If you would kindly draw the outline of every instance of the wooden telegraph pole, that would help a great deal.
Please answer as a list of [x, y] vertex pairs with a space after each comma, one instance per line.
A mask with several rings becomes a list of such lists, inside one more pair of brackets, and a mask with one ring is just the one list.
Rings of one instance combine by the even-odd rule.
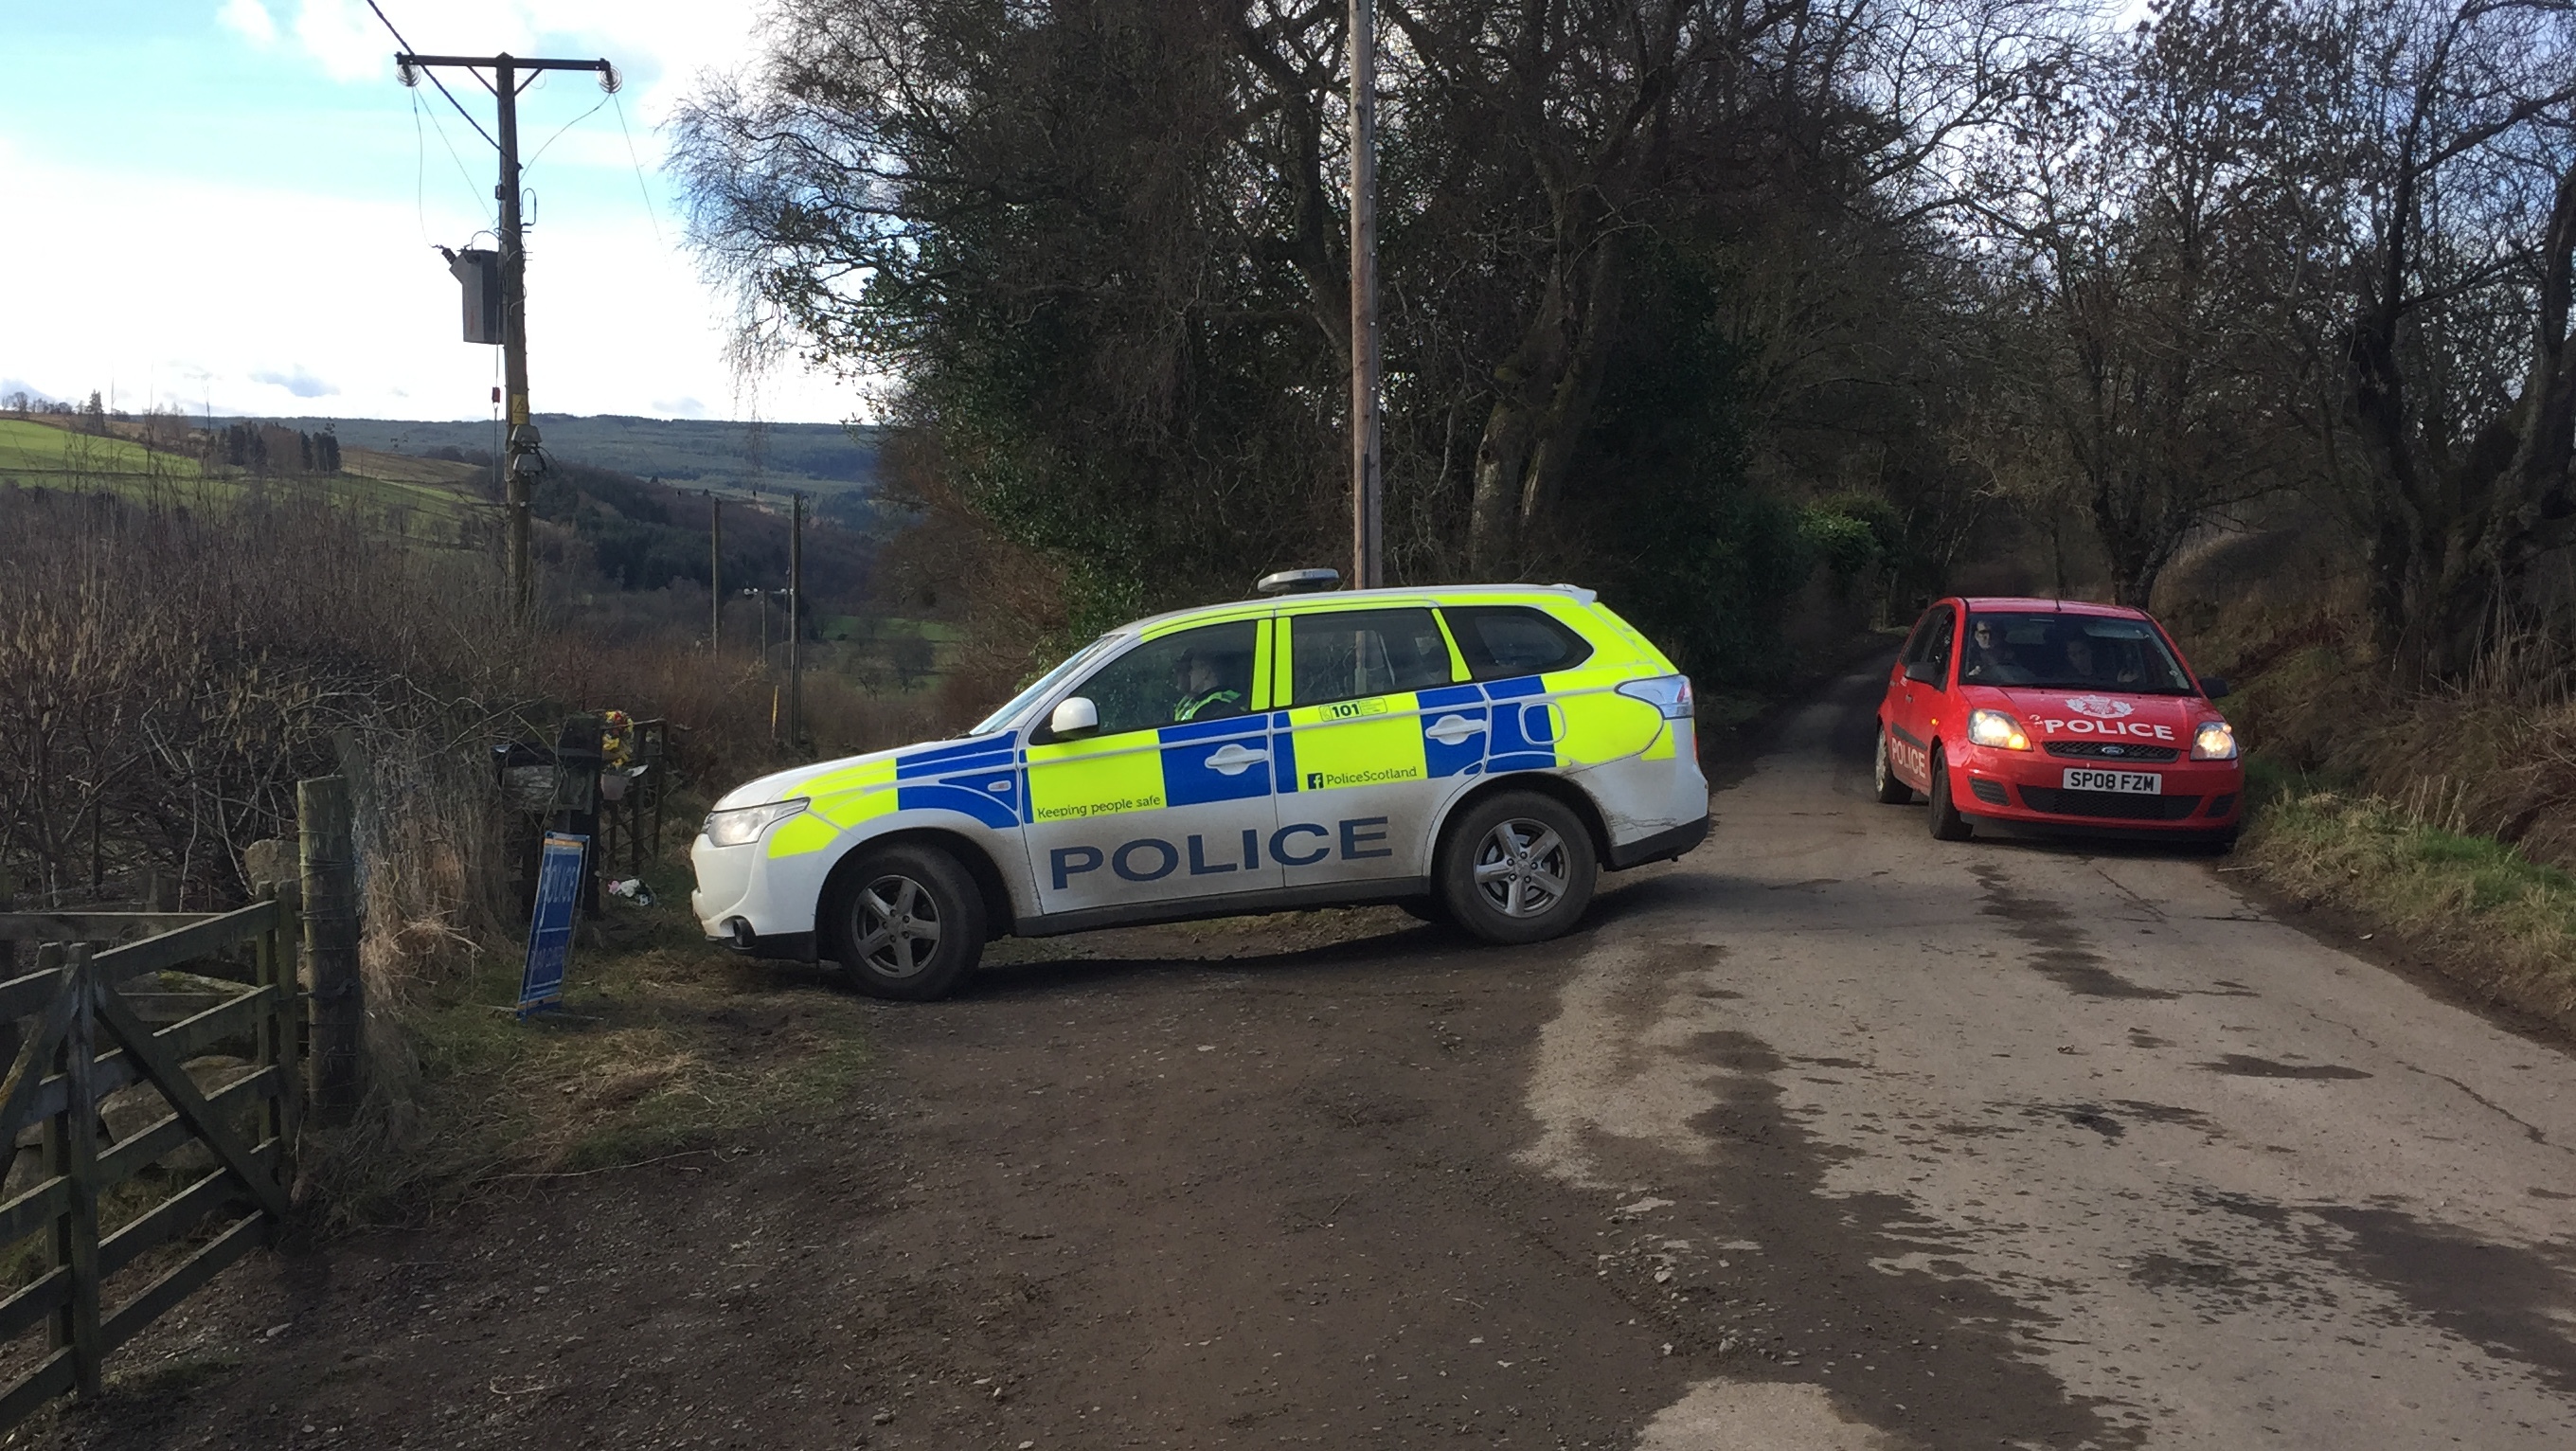
[[1353, 509], [1353, 586], [1372, 589], [1384, 585], [1382, 518], [1380, 354], [1378, 336], [1375, 179], [1374, 0], [1351, 0], [1350, 209]]
[[711, 615], [710, 644], [711, 657], [721, 656], [721, 609], [723, 594], [721, 571], [721, 499], [710, 492], [711, 567], [710, 580]]
[[803, 742], [801, 707], [801, 563], [805, 500], [802, 492], [792, 493], [787, 637], [788, 641], [787, 741], [792, 746], [801, 746]]
[[486, 135], [499, 153], [498, 271], [506, 412], [504, 469], [507, 578], [514, 617], [524, 623], [532, 613], [533, 587], [530, 548], [530, 505], [534, 478], [541, 469], [539, 433], [531, 424], [525, 318], [525, 263], [516, 101], [522, 88], [539, 73], [552, 70], [597, 72], [604, 90], [616, 91], [620, 80], [608, 60], [519, 58], [506, 53], [485, 57], [413, 54], [406, 48], [395, 57], [403, 84], [414, 85], [422, 72], [448, 66], [492, 73], [486, 83], [497, 101], [497, 136]]

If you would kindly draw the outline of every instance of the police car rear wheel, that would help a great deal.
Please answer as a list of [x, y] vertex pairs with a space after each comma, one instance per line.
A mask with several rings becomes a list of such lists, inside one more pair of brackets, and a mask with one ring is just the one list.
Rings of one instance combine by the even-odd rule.
[[1883, 726], [1877, 734], [1873, 765], [1875, 797], [1882, 804], [1901, 805], [1910, 803], [1914, 794], [1908, 785], [1894, 774], [1890, 763], [1886, 730]]
[[962, 868], [942, 851], [906, 845], [871, 855], [850, 873], [841, 912], [840, 959], [856, 988], [875, 997], [919, 1001], [945, 996], [978, 963], [985, 936], [982, 898]]
[[1478, 804], [1452, 825], [1439, 865], [1438, 895], [1459, 925], [1490, 942], [1519, 943], [1546, 940], [1569, 930], [1587, 908], [1598, 871], [1589, 834], [1570, 810], [1548, 796], [1510, 792]]

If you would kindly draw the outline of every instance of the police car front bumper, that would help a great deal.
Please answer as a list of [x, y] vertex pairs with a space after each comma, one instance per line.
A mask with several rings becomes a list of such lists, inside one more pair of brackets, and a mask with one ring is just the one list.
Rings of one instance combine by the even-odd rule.
[[691, 860], [696, 884], [691, 893], [691, 908], [708, 938], [755, 957], [810, 962], [817, 956], [812, 900], [808, 895], [797, 910], [773, 896], [781, 873], [761, 870], [764, 859], [761, 843], [716, 847], [702, 833], [692, 845]]

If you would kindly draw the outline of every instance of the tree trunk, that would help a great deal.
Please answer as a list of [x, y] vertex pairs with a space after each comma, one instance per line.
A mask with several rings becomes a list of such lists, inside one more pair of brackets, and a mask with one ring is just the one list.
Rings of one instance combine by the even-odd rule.
[[1593, 245], [1584, 310], [1575, 325], [1578, 330], [1570, 362], [1553, 391], [1550, 404], [1538, 427], [1521, 492], [1518, 524], [1524, 539], [1555, 508], [1567, 470], [1588, 423], [1616, 333], [1620, 292], [1624, 284], [1624, 240], [1614, 232]]
[[1564, 372], [1575, 321], [1563, 263], [1551, 272], [1534, 316], [1513, 353], [1495, 370], [1496, 396], [1477, 450], [1470, 527], [1469, 569], [1479, 578], [1497, 578], [1512, 570], [1517, 561], [1522, 500], [1530, 457], [1542, 426], [1542, 416]]

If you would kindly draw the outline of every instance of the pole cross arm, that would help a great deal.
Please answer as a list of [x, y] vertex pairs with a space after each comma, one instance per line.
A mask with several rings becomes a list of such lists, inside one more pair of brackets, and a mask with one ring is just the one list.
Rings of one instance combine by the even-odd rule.
[[559, 59], [514, 57], [506, 53], [484, 57], [398, 53], [395, 58], [398, 64], [420, 67], [452, 67], [495, 68], [504, 64], [521, 71], [565, 70], [570, 71], [591, 71], [607, 74], [614, 74], [614, 66], [606, 59]]

